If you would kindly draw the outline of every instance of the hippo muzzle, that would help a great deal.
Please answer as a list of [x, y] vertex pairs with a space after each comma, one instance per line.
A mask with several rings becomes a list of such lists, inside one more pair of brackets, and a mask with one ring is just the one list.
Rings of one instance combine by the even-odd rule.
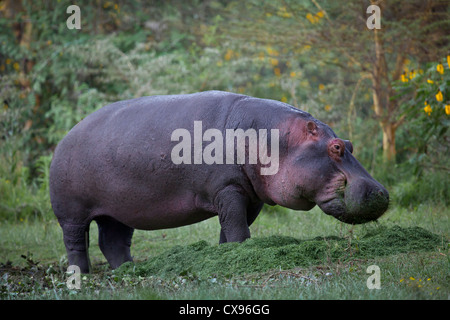
[[389, 195], [386, 189], [373, 179], [361, 178], [347, 185], [344, 195], [344, 201], [346, 209], [345, 213], [337, 217], [341, 221], [352, 224], [358, 224], [376, 220], [387, 210], [389, 202]]
[[[374, 179], [359, 165], [359, 162], [351, 156], [354, 160], [352, 166], [352, 170], [353, 174], [348, 174], [349, 170], [343, 170], [344, 172], [337, 175], [337, 178], [333, 180], [327, 190], [331, 191], [326, 199], [321, 201], [316, 202], [324, 212], [334, 217], [343, 222], [350, 224], [360, 224], [376, 220], [383, 215], [388, 208], [389, 202], [389, 193], [381, 184]], [[359, 175], [355, 175], [355, 171], [359, 171]]]

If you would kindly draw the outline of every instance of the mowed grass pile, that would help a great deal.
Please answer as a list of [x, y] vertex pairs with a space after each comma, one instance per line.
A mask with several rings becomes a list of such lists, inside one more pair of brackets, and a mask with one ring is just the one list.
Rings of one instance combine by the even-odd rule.
[[399, 226], [383, 227], [368, 233], [360, 239], [355, 240], [333, 236], [329, 237], [317, 237], [313, 239], [303, 240], [291, 237], [274, 235], [267, 237], [249, 239], [241, 244], [235, 243], [228, 243], [220, 245], [212, 245], [203, 240], [189, 245], [183, 246], [178, 245], [147, 261], [136, 263], [126, 263], [117, 270], [115, 274], [134, 274], [140, 276], [149, 276], [170, 277], [191, 275], [201, 279], [205, 279], [215, 276], [230, 277], [234, 275], [239, 275], [264, 272], [274, 269], [286, 270], [298, 267], [307, 267], [327, 263], [343, 262], [357, 258], [371, 258], [415, 251], [432, 250], [443, 243], [443, 238], [419, 227], [404, 228]]

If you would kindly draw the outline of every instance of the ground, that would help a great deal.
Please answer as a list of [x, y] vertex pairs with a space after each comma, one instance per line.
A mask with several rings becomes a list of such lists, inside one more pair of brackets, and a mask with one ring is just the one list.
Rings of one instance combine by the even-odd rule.
[[[345, 225], [317, 209], [307, 212], [298, 212], [281, 208], [265, 210], [251, 227], [252, 239], [242, 244], [227, 244], [218, 246], [219, 224], [216, 218], [186, 227], [148, 232], [137, 230], [133, 238], [132, 253], [136, 262], [111, 271], [98, 247], [96, 224], [91, 224], [90, 253], [94, 273], [81, 276], [80, 290], [67, 288], [67, 261], [60, 228], [55, 220], [6, 222], [0, 223], [0, 298], [6, 299], [259, 299], [449, 299], [450, 289], [448, 247], [449, 209], [434, 205], [424, 205], [416, 208], [392, 208], [376, 223], [354, 226]], [[369, 289], [368, 280], [374, 273], [366, 271], [371, 264], [379, 267], [380, 289]]]

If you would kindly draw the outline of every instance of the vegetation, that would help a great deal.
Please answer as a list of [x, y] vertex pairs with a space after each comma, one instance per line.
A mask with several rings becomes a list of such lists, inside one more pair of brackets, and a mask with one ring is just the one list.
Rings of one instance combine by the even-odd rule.
[[[368, 4], [363, 1], [347, 1], [344, 7], [339, 1], [323, 0], [220, 1], [216, 0], [174, 1], [77, 1], [81, 11], [81, 29], [67, 29], [69, 1], [0, 0], [0, 188], [0, 296], [7, 299], [22, 298], [204, 298], [212, 295], [221, 298], [380, 298], [398, 299], [448, 298], [448, 247], [449, 188], [450, 50], [449, 42], [450, 6], [444, 1], [381, 2], [381, 29], [369, 30], [366, 25]], [[111, 102], [147, 95], [188, 93], [213, 89], [228, 91], [283, 101], [308, 112], [333, 128], [339, 136], [353, 142], [355, 155], [367, 170], [389, 190], [391, 199], [390, 209], [378, 224], [350, 228], [314, 209], [311, 213], [297, 213], [277, 207], [267, 207], [252, 227], [255, 242], [281, 240], [301, 244], [310, 243], [315, 250], [329, 244], [356, 254], [348, 259], [330, 259], [328, 248], [313, 264], [274, 266], [253, 273], [201, 278], [188, 271], [168, 275], [123, 273], [120, 277], [106, 267], [103, 260], [93, 261], [98, 274], [86, 276], [82, 292], [68, 290], [65, 285], [66, 260], [60, 231], [50, 205], [48, 190], [48, 169], [55, 146], [76, 123], [95, 110]], [[164, 257], [174, 250], [188, 250], [190, 246], [171, 248], [176, 245], [194, 244], [209, 252], [215, 250], [218, 234], [217, 221], [211, 220], [195, 226], [147, 233], [137, 232], [134, 238], [133, 251], [139, 262], [155, 256]], [[438, 236], [440, 241], [422, 251], [411, 248], [386, 255], [358, 256], [356, 247], [369, 231], [379, 235], [395, 228], [402, 232], [416, 227]], [[367, 290], [365, 268], [376, 263], [384, 270], [382, 283], [385, 290]], [[92, 235], [93, 257], [102, 257]], [[331, 240], [310, 240], [319, 237]]]
[[202, 279], [214, 276], [229, 276], [265, 272], [275, 269], [293, 269], [297, 267], [306, 267], [317, 264], [339, 261], [343, 262], [350, 258], [370, 258], [407, 252], [433, 249], [441, 243], [442, 239], [418, 227], [405, 229], [397, 226], [389, 229], [383, 227], [375, 233], [366, 234], [363, 238], [352, 241], [344, 238], [332, 237], [318, 237], [308, 240], [300, 240], [292, 237], [276, 236], [250, 239], [241, 244], [237, 243], [230, 243], [222, 245], [210, 245], [204, 240], [185, 246], [176, 246], [151, 260], [142, 264], [127, 263], [120, 267], [117, 273], [133, 274], [143, 276], [155, 275], [160, 276], [172, 276], [192, 274]]
[[[0, 223], [0, 247], [5, 260], [0, 265], [0, 294], [3, 299], [447, 299], [449, 290], [448, 257], [449, 209], [434, 205], [421, 205], [416, 208], [405, 209], [393, 208], [377, 223], [355, 226], [345, 225], [316, 208], [309, 212], [297, 212], [283, 209], [264, 213], [251, 225], [252, 239], [242, 245], [232, 244], [217, 246], [220, 231], [218, 219], [210, 219], [201, 223], [174, 229], [151, 231], [135, 231], [131, 252], [136, 263], [126, 265], [114, 271], [110, 270], [98, 246], [96, 225], [91, 225], [90, 254], [94, 273], [81, 276], [81, 290], [67, 289], [67, 261], [60, 228], [56, 221], [6, 222]], [[369, 290], [366, 285], [368, 277], [367, 268], [371, 265], [379, 265], [381, 272], [381, 290]], [[258, 256], [260, 251], [279, 255], [280, 259], [272, 260], [269, 255]], [[216, 258], [226, 262], [217, 267]]]

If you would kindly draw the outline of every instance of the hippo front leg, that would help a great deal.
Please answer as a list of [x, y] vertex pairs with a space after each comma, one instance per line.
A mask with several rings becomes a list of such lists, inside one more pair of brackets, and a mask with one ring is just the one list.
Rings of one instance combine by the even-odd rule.
[[247, 220], [247, 209], [248, 199], [239, 188], [232, 186], [228, 186], [218, 193], [216, 199], [216, 203], [218, 207], [218, 215], [221, 228], [220, 239], [220, 243], [231, 242], [241, 242], [249, 238], [250, 238], [250, 232]]

